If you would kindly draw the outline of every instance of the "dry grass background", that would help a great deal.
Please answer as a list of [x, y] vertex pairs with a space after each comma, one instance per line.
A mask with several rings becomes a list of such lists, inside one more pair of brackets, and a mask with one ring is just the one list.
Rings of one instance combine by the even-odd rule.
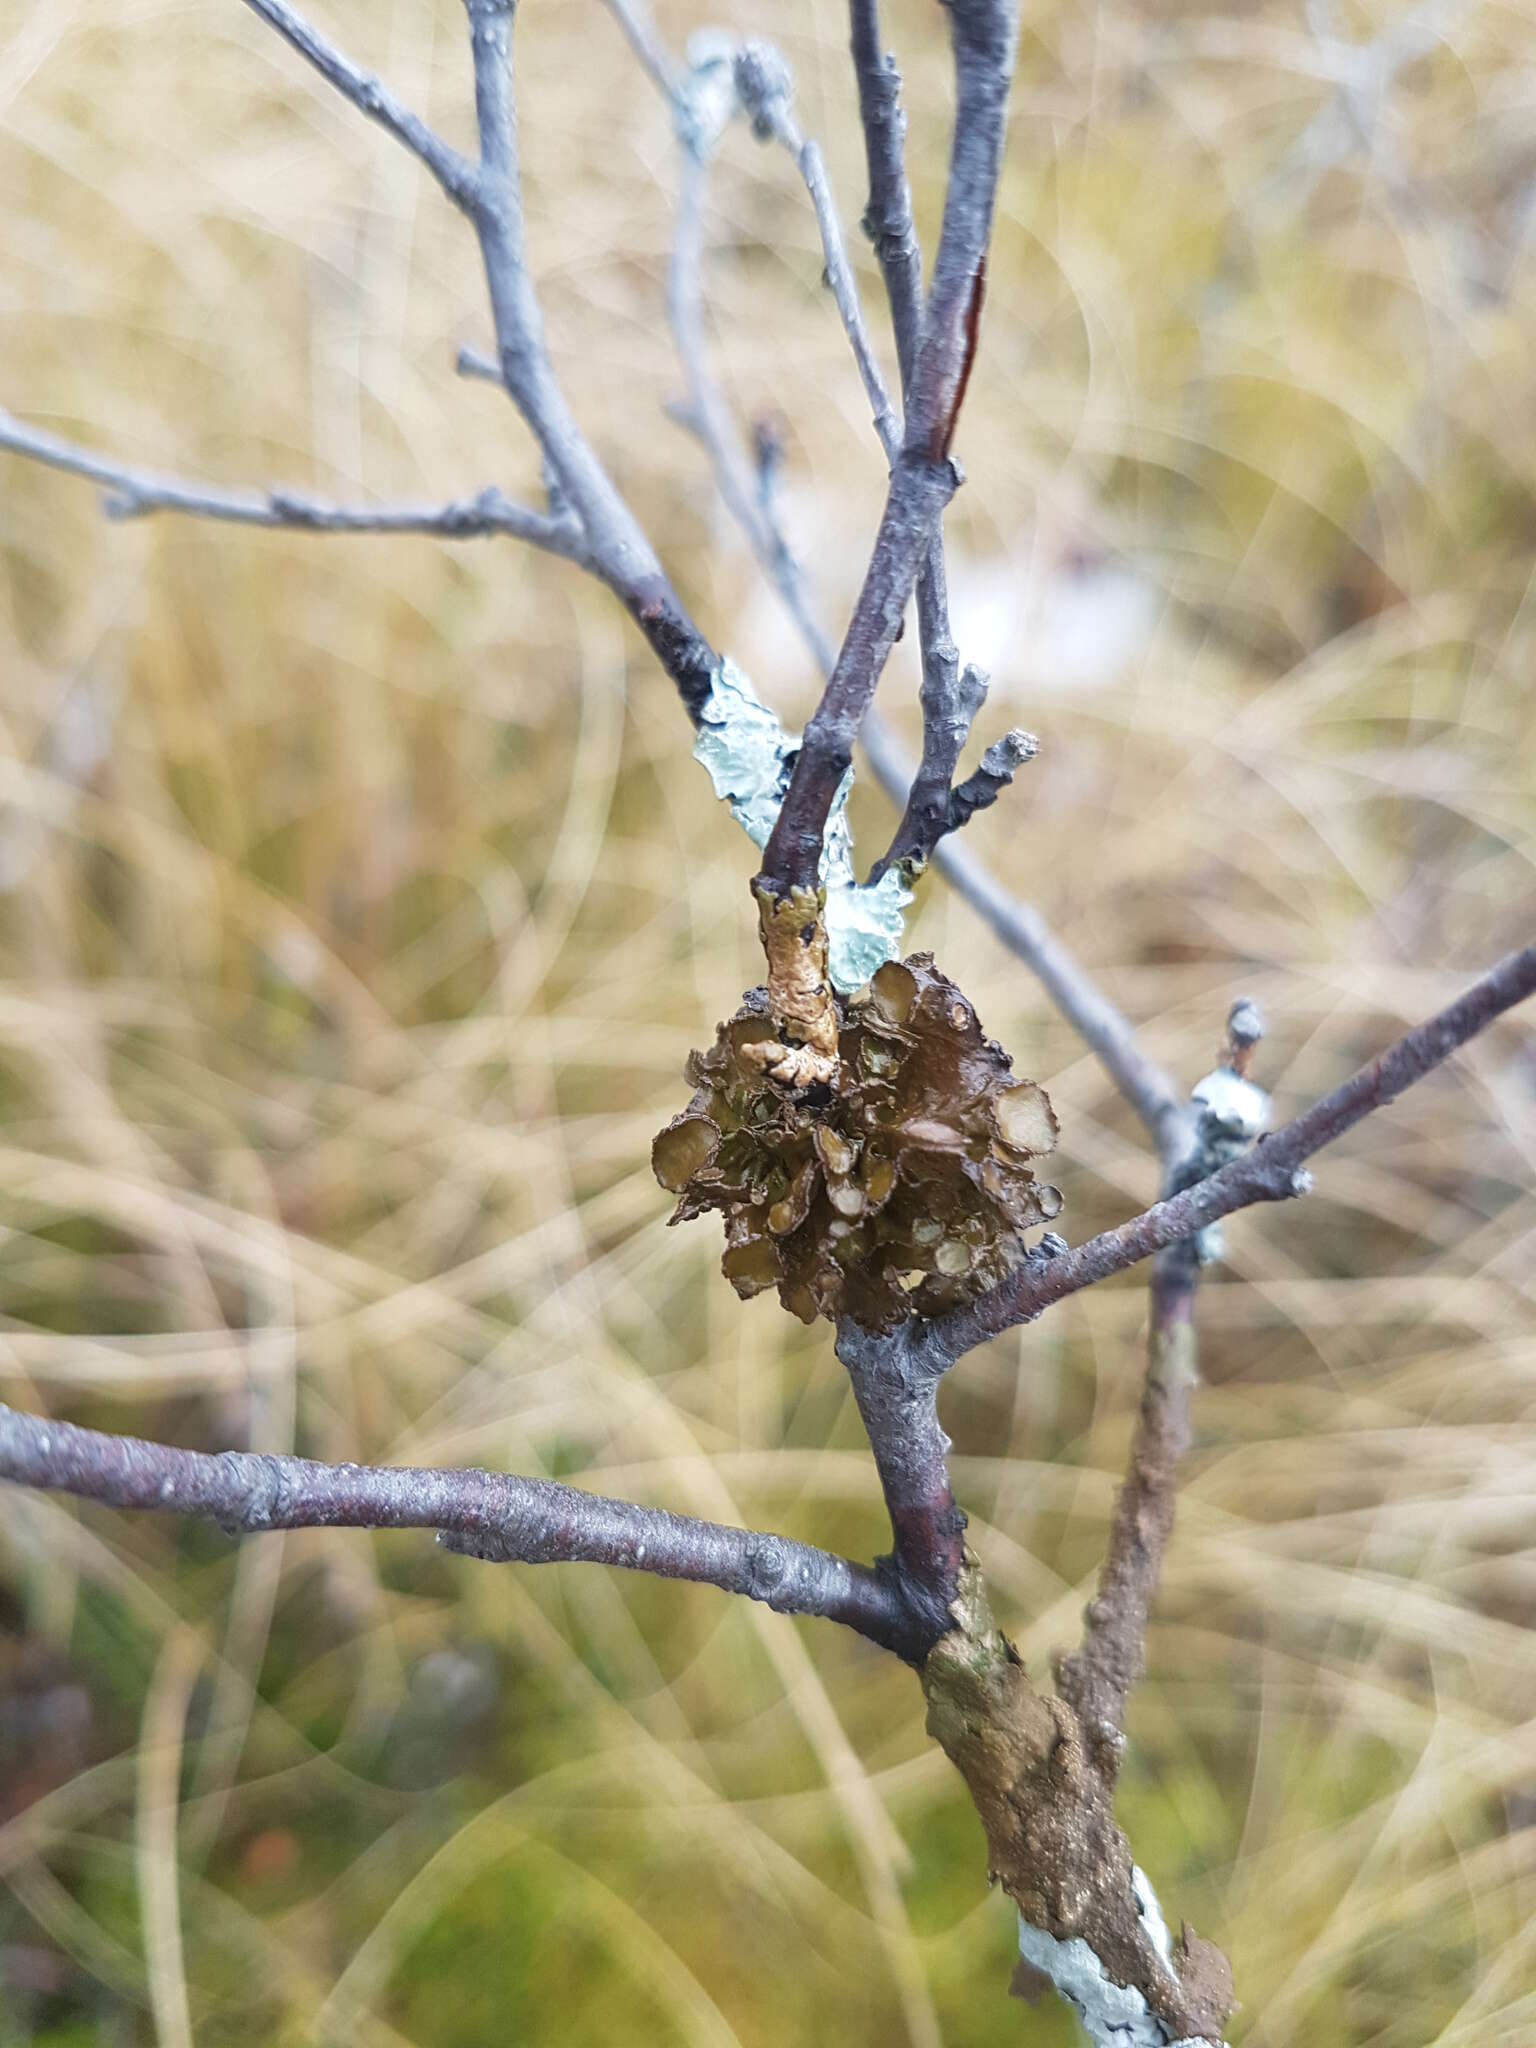
[[[0, 1226], [3, 1397], [180, 1441], [517, 1467], [873, 1552], [883, 1541], [876, 1487], [827, 1338], [729, 1294], [710, 1226], [668, 1233], [646, 1158], [685, 1056], [755, 975], [743, 842], [707, 795], [672, 694], [601, 592], [516, 548], [103, 523], [88, 487], [7, 460], [0, 472]], [[996, 675], [988, 727], [1034, 726], [1045, 754], [971, 838], [1048, 915], [1191, 1083], [1237, 991], [1266, 1007], [1265, 1076], [1289, 1112], [1530, 931], [1536, 751], [1533, 22], [1514, 6], [1441, 6], [1421, 47], [1345, 118], [1337, 54], [1404, 27], [1402, 12], [1254, 4], [1237, 13], [1047, 3], [1029, 10], [985, 339], [961, 441], [970, 481], [952, 520], [960, 638]], [[904, 1673], [833, 1630], [618, 1574], [478, 1568], [410, 1537], [307, 1533], [255, 1542], [8, 1495], [0, 1549], [0, 2042], [482, 2044], [1069, 2041], [1068, 2017], [1008, 2002], [1009, 1913], [985, 1892], [981, 1837]], [[1202, 1301], [1209, 1389], [1133, 1734], [1122, 1812], [1164, 1896], [1235, 1956], [1245, 2044], [1487, 2048], [1536, 2037], [1536, 1057], [1518, 1017], [1340, 1149], [1306, 1206], [1238, 1219]], [[537, 482], [526, 438], [496, 393], [450, 375], [456, 344], [486, 339], [471, 241], [412, 162], [331, 97], [232, 0], [53, 0], [0, 22], [0, 404], [132, 460], [378, 498]], [[663, 405], [677, 391], [660, 305], [674, 167], [666, 124], [597, 2], [524, 0], [520, 68], [533, 253], [568, 386], [709, 630], [796, 716], [810, 680]], [[1001, 1605], [1033, 1660], [1071, 1633], [1098, 1551], [1136, 1389], [1141, 1290], [1105, 1288], [964, 1364], [946, 1398], [961, 1490]], [[710, 215], [716, 340], [736, 400], [789, 421], [789, 513], [830, 619], [844, 615], [880, 495], [870, 433], [787, 166], [735, 136]], [[1067, 1222], [1082, 1235], [1151, 1195], [1152, 1169], [1097, 1070], [966, 909], [929, 884], [913, 926], [1062, 1111]], [[461, 16], [450, 0], [325, 0], [320, 19], [460, 138], [468, 108]], [[851, 225], [862, 197], [838, 0], [706, 15], [783, 41]], [[899, 9], [919, 181], [931, 196], [947, 112], [938, 9]], [[910, 728], [913, 652], [902, 648], [886, 690]], [[860, 794], [866, 847], [889, 814]]]

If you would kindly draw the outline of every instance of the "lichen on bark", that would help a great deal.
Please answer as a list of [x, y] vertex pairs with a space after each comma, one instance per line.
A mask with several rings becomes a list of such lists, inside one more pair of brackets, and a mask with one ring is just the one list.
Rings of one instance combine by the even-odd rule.
[[[1059, 1214], [1061, 1194], [1036, 1176], [1034, 1162], [1056, 1144], [1056, 1122], [1043, 1088], [1014, 1076], [1007, 1054], [985, 1035], [969, 1000], [923, 955], [883, 965], [866, 988], [847, 998], [829, 994], [819, 974], [811, 904], [792, 899], [771, 917], [770, 961], [786, 953], [777, 998], [770, 988], [751, 991], [708, 1050], [691, 1054], [686, 1071], [696, 1090], [687, 1108], [655, 1141], [652, 1161], [659, 1181], [679, 1196], [674, 1223], [718, 1210], [726, 1222], [723, 1270], [743, 1297], [777, 1286], [783, 1304], [804, 1320], [849, 1316], [867, 1331], [890, 1331], [914, 1316], [937, 1316], [974, 1299], [1025, 1260], [1025, 1231]], [[836, 1023], [834, 1079], [802, 1087], [782, 1067], [786, 1017], [819, 1036], [809, 1050], [824, 1058], [829, 1020], [818, 1006], [825, 995]]]
[[1016, 1650], [992, 1618], [979, 1571], [969, 1556], [951, 1612], [955, 1626], [931, 1650], [922, 1670], [928, 1729], [964, 1777], [986, 1834], [990, 1877], [1012, 1898], [1025, 1924], [1061, 1943], [1085, 1941], [1109, 1981], [1138, 1993], [1165, 2040], [1218, 2039], [1231, 2003], [1231, 1978], [1221, 1953], [1186, 1930], [1165, 1961], [1140, 1904], [1129, 1848], [1112, 1815], [1113, 1786], [1092, 1759], [1078, 1717], [1066, 1700], [1037, 1691]]

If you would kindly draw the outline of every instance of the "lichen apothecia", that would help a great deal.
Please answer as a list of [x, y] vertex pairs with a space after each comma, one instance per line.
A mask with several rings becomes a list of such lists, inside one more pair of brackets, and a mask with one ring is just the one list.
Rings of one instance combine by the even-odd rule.
[[1009, 1058], [985, 1033], [964, 994], [922, 954], [881, 966], [865, 989], [837, 1001], [839, 1024], [835, 1081], [798, 1089], [774, 1078], [763, 1052], [778, 1036], [766, 989], [753, 989], [707, 1051], [691, 1053], [685, 1072], [696, 1091], [687, 1107], [654, 1141], [653, 1167], [662, 1186], [679, 1197], [672, 1223], [719, 1210], [726, 1224], [722, 1270], [743, 1298], [776, 1286], [784, 1306], [805, 1321], [848, 1315], [868, 1330], [888, 1330], [914, 1314], [930, 1317], [961, 1305], [997, 1282], [1027, 1256], [1023, 1233], [1060, 1213], [1061, 1193], [1037, 1178], [1031, 1162], [1053, 1151], [1059, 1127], [1043, 1087], [1013, 1075]]

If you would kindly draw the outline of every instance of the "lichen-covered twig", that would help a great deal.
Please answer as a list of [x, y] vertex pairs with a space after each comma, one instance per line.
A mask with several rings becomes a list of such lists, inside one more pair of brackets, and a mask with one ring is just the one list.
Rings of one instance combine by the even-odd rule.
[[822, 890], [794, 890], [782, 898], [758, 890], [760, 929], [767, 965], [769, 998], [780, 1038], [756, 1042], [745, 1050], [769, 1076], [793, 1090], [834, 1084], [838, 1073], [840, 1020], [829, 973], [827, 932], [823, 914]]
[[1170, 1945], [1149, 1887], [1137, 1869], [1113, 1815], [1113, 1779], [1100, 1771], [1073, 1706], [1036, 1690], [1016, 1650], [993, 1621], [979, 1573], [969, 1560], [951, 1608], [951, 1628], [930, 1653], [921, 1670], [930, 1731], [963, 1775], [987, 1836], [987, 1869], [1019, 1909], [1022, 1950], [1076, 2006], [1096, 2048], [1158, 2048], [1218, 2041], [1232, 2002], [1232, 1978], [1219, 1951], [1189, 1935]]
[[342, 506], [294, 490], [223, 491], [112, 462], [53, 434], [27, 426], [0, 409], [0, 448], [106, 487], [105, 510], [115, 519], [130, 519], [161, 513], [178, 513], [218, 521], [323, 534], [424, 533], [450, 538], [501, 536], [515, 538], [578, 562], [583, 560], [581, 527], [570, 515], [544, 514], [513, 502], [492, 486], [469, 498], [426, 506]]
[[[1232, 1997], [1232, 1972], [1220, 1950], [1185, 1929], [1178, 1943], [1170, 1941], [1149, 1883], [1135, 1865], [1113, 1815], [1127, 1699], [1144, 1668], [1147, 1625], [1175, 1513], [1179, 1467], [1189, 1443], [1196, 1368], [1192, 1314], [1201, 1252], [1200, 1239], [1167, 1246], [1153, 1262], [1147, 1375], [1125, 1479], [1116, 1499], [1104, 1558], [1078, 1650], [1055, 1661], [1056, 1697], [1042, 1699], [1000, 1633], [978, 1622], [979, 1585], [955, 1604], [959, 1629], [933, 1651], [923, 1667], [932, 1728], [967, 1777], [989, 1838], [989, 1862], [1020, 1909], [1020, 1958], [1077, 2008], [1094, 2048], [1158, 2048], [1171, 2039], [1218, 2042]], [[1195, 1185], [1242, 1152], [1268, 1121], [1268, 1099], [1246, 1076], [1262, 1024], [1246, 1001], [1231, 1010], [1221, 1065], [1194, 1089], [1190, 1143], [1165, 1176], [1165, 1195]]]
[[316, 1527], [435, 1530], [448, 1548], [493, 1562], [541, 1563], [591, 1561], [709, 1585], [764, 1602], [778, 1611], [832, 1618], [910, 1661], [926, 1647], [929, 1626], [911, 1613], [895, 1579], [785, 1537], [730, 1527], [592, 1494], [558, 1483], [497, 1472], [326, 1464], [295, 1457], [235, 1452], [208, 1454], [82, 1428], [0, 1406], [0, 1480], [65, 1493], [113, 1507], [207, 1517], [237, 1534]]

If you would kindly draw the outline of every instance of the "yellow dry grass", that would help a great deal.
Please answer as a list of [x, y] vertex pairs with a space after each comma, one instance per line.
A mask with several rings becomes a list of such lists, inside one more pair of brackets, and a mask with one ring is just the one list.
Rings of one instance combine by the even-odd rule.
[[[647, 1145], [681, 1098], [681, 1061], [757, 973], [746, 847], [708, 796], [672, 695], [602, 592], [508, 544], [294, 538], [172, 523], [104, 524], [88, 487], [6, 460], [0, 470], [0, 1378], [5, 1398], [189, 1442], [516, 1467], [873, 1552], [883, 1540], [877, 1491], [828, 1342], [722, 1283], [711, 1226], [666, 1233]], [[971, 834], [1193, 1083], [1236, 992], [1267, 1010], [1262, 1073], [1287, 1113], [1531, 931], [1536, 728], [1528, 554], [1536, 533], [1529, 16], [1487, 3], [1442, 8], [1371, 107], [1301, 8], [1137, 9], [1031, 9], [984, 338], [959, 449], [971, 477], [954, 516], [956, 629], [996, 678], [985, 727], [1033, 726], [1043, 756]], [[1068, 2017], [1007, 2002], [1008, 1914], [984, 1889], [980, 1835], [902, 1672], [835, 1631], [604, 1571], [479, 1568], [412, 1538], [313, 1533], [250, 1543], [8, 1495], [3, 1509], [0, 2040], [237, 2043], [1068, 2041]], [[1309, 1204], [1239, 1219], [1201, 1301], [1208, 1385], [1121, 1806], [1163, 1897], [1233, 1954], [1246, 2044], [1483, 2048], [1536, 2035], [1535, 1055], [1519, 1016], [1322, 1162]], [[0, 404], [132, 461], [377, 499], [537, 486], [528, 440], [496, 393], [452, 378], [455, 346], [487, 338], [471, 241], [414, 164], [329, 94], [233, 0], [53, 0], [0, 26]], [[812, 680], [663, 405], [677, 390], [660, 304], [675, 169], [665, 120], [599, 5], [524, 3], [520, 63], [532, 254], [570, 393], [707, 627], [795, 717]], [[999, 1601], [1032, 1660], [1069, 1638], [1096, 1560], [1135, 1395], [1142, 1294], [1105, 1288], [964, 1364], [946, 1398], [960, 1488]], [[880, 496], [871, 435], [787, 166], [735, 136], [710, 215], [715, 338], [735, 401], [789, 421], [788, 513], [830, 620], [845, 613]], [[929, 885], [912, 926], [1057, 1104], [1074, 1236], [1148, 1198], [1150, 1165], [1097, 1069], [965, 908]], [[450, 0], [326, 1], [325, 24], [458, 139], [468, 135], [462, 16]], [[770, 9], [851, 224], [862, 199], [838, 0]], [[936, 9], [899, 11], [926, 222], [948, 99]], [[1351, 7], [1327, 30], [1358, 51], [1403, 18]], [[910, 731], [913, 654], [902, 648], [886, 691]], [[866, 847], [889, 814], [858, 795]]]

